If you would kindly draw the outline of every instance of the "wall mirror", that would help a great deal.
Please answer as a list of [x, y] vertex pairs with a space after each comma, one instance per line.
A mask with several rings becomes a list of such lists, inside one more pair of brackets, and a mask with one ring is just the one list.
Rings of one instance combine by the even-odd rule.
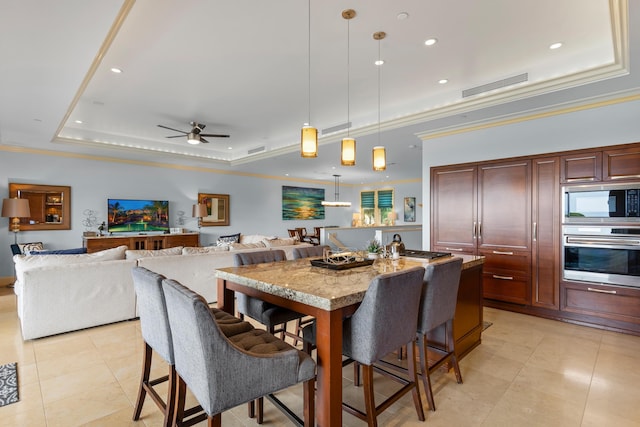
[[16, 197], [29, 200], [30, 218], [20, 218], [20, 231], [35, 230], [70, 230], [70, 195], [71, 191], [69, 186], [61, 186], [29, 184], [9, 183], [9, 197], [13, 198]]
[[198, 203], [207, 205], [207, 216], [201, 218], [201, 226], [228, 226], [230, 222], [229, 219], [229, 195], [198, 193]]

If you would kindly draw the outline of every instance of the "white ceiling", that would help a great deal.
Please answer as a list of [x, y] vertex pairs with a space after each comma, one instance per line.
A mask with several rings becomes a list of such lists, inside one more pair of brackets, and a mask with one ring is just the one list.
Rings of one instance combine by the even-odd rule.
[[[93, 1], [79, 0], [0, 0], [0, 144], [6, 145], [212, 168], [316, 180], [333, 180], [332, 174], [341, 174], [343, 184], [420, 178], [421, 134], [490, 119], [638, 87], [637, 79], [629, 79], [627, 20], [639, 12], [627, 9], [627, 0], [405, 0], [400, 1], [312, 0], [310, 25], [306, 0], [181, 0]], [[352, 121], [351, 136], [357, 137], [357, 167], [339, 167], [339, 141], [347, 132], [322, 133], [319, 158], [302, 160], [298, 153], [300, 127], [309, 119], [320, 131]], [[184, 138], [165, 138], [177, 133], [157, 127], [161, 125], [188, 131], [192, 120], [206, 125], [204, 132], [230, 134], [231, 138], [207, 138], [211, 143], [191, 147]], [[528, 72], [529, 81], [462, 99], [462, 91]], [[371, 171], [371, 147], [384, 144], [390, 165], [384, 173]], [[342, 10], [353, 8], [358, 15], [349, 22], [340, 17]], [[388, 33], [380, 43], [371, 37], [376, 30]], [[439, 42], [428, 48], [423, 42], [433, 36]], [[563, 42], [561, 49], [548, 49], [553, 42]], [[386, 65], [376, 68], [379, 52]], [[120, 75], [110, 71], [112, 66], [124, 70]], [[408, 13], [407, 19], [398, 19], [401, 12]]]

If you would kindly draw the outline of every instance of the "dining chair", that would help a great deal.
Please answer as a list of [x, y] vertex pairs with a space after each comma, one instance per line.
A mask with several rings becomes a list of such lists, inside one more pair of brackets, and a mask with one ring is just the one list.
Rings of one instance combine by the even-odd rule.
[[[176, 408], [173, 425], [190, 425], [203, 419], [183, 421], [187, 386], [203, 409], [209, 426], [221, 426], [221, 413], [238, 405], [252, 401], [262, 396], [266, 396], [293, 421], [298, 425], [313, 426], [315, 414], [314, 404], [315, 364], [311, 357], [265, 331], [253, 328], [249, 331], [228, 338], [222, 332], [204, 298], [172, 279], [164, 279], [162, 284], [166, 300], [167, 310], [175, 357], [176, 382]], [[303, 382], [304, 421], [299, 418], [272, 393]]]
[[[138, 394], [133, 416], [134, 421], [139, 419], [147, 393], [164, 414], [163, 427], [171, 425], [175, 408], [175, 396], [176, 372], [172, 338], [162, 284], [166, 277], [142, 267], [133, 267], [132, 272], [142, 336], [144, 341], [142, 371]], [[229, 337], [249, 331], [253, 329], [251, 325], [221, 310], [210, 308], [223, 333]], [[169, 366], [169, 374], [155, 379], [150, 378], [152, 359], [154, 353], [161, 357]], [[163, 399], [153, 387], [168, 381], [167, 398]], [[198, 406], [187, 411], [189, 415], [193, 415], [202, 410]]]
[[[453, 326], [462, 265], [462, 258], [454, 258], [450, 261], [427, 265], [425, 274], [418, 321], [417, 334], [417, 339], [423, 384], [429, 405], [432, 412], [436, 409], [431, 385], [430, 374], [439, 368], [445, 363], [449, 361], [454, 370], [456, 378], [458, 384], [463, 382], [455, 350], [455, 339], [453, 333]], [[444, 348], [429, 345], [427, 333], [442, 325], [446, 328]], [[431, 354], [436, 354], [441, 357], [430, 365], [427, 355], [427, 348]]]
[[[413, 345], [407, 345], [409, 377], [402, 377], [381, 369], [375, 370], [404, 385], [377, 406], [375, 400], [373, 382], [374, 363], [386, 355], [396, 350], [399, 346], [413, 343], [417, 325], [420, 297], [425, 269], [421, 267], [414, 267], [406, 270], [378, 275], [371, 282], [360, 305], [352, 316], [343, 321], [343, 337], [342, 352], [348, 358], [342, 365], [356, 361], [363, 367], [365, 413], [345, 402], [342, 403], [343, 410], [367, 422], [369, 426], [377, 426], [377, 417], [401, 397], [411, 391], [414, 404], [419, 420], [425, 420], [420, 396]], [[315, 322], [303, 329], [306, 351], [315, 345]]]

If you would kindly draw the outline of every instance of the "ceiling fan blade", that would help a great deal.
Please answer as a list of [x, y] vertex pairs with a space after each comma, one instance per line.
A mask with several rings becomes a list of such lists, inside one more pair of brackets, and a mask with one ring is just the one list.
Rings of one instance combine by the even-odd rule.
[[166, 136], [166, 138], [184, 138], [184, 135], [174, 135], [172, 136]]
[[203, 143], [209, 143], [209, 141], [208, 141], [202, 137], [202, 135], [200, 135], [201, 137], [200, 138], [200, 142]]
[[190, 132], [187, 132], [180, 130], [172, 128], [162, 125], [156, 125], [159, 127], [170, 130], [182, 133], [184, 134], [188, 134]]
[[209, 137], [223, 138], [227, 138], [231, 136], [230, 135], [222, 134], [200, 134], [200, 136]]

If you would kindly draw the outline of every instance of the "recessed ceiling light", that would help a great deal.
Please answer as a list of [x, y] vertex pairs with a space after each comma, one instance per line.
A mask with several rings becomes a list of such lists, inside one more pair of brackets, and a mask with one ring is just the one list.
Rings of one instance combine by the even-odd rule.
[[448, 79], [441, 79], [437, 82], [440, 84], [444, 84], [448, 83]]
[[375, 65], [380, 66], [384, 64], [385, 62], [384, 60], [378, 59], [380, 60], [376, 60], [374, 63]]
[[82, 124], [84, 122], [81, 120], [75, 120], [74, 122], [78, 124]]
[[561, 42], [557, 42], [552, 44], [549, 46], [549, 49], [557, 49], [561, 47], [562, 47], [563, 44]]
[[424, 44], [427, 46], [431, 46], [437, 43], [437, 39], [435, 38], [432, 38], [425, 40]]
[[228, 150], [232, 150], [232, 147], [230, 146], [229, 145]]
[[397, 19], [400, 20], [404, 20], [408, 18], [409, 16], [410, 15], [406, 12], [400, 12], [399, 14], [398, 12]]
[[112, 68], [111, 69], [112, 72], [117, 74], [122, 73], [122, 69], [114, 67]]

